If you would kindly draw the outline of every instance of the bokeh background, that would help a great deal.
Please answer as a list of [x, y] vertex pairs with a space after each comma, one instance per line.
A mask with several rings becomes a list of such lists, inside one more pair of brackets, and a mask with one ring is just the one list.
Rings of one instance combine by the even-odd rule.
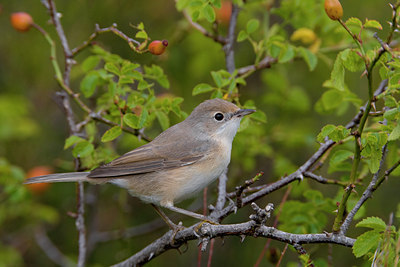
[[[0, 266], [55, 266], [38, 245], [37, 241], [43, 228], [58, 249], [73, 261], [77, 258], [77, 237], [74, 220], [68, 213], [76, 210], [75, 184], [54, 184], [49, 187], [35, 191], [17, 183], [10, 189], [5, 185], [12, 179], [23, 179], [32, 168], [43, 165], [57, 172], [74, 170], [71, 152], [63, 149], [65, 139], [69, 135], [65, 117], [54, 96], [58, 89], [49, 57], [49, 46], [45, 39], [34, 29], [23, 34], [15, 31], [10, 25], [9, 17], [12, 12], [22, 11], [29, 12], [36, 22], [57, 38], [45, 8], [37, 1], [0, 1], [0, 168], [2, 172], [0, 188]], [[292, 171], [312, 154], [318, 146], [315, 139], [322, 126], [328, 123], [345, 124], [358, 111], [351, 105], [341, 115], [316, 112], [315, 105], [325, 89], [321, 84], [328, 79], [337, 50], [324, 53], [324, 59], [320, 58], [316, 69], [311, 73], [303, 60], [296, 60], [257, 72], [247, 79], [247, 85], [240, 88], [240, 101], [253, 100], [258, 108], [267, 114], [268, 121], [255, 130], [249, 129], [239, 133], [233, 147], [228, 189], [233, 190], [235, 185], [254, 176], [259, 171], [265, 171], [262, 182], [273, 181]], [[96, 22], [103, 28], [117, 22], [119, 30], [132, 35], [136, 32], [128, 25], [143, 22], [150, 37], [154, 39], [168, 39], [169, 45], [166, 54], [159, 56], [134, 54], [125, 42], [112, 34], [103, 34], [96, 41], [108, 50], [126, 59], [146, 65], [159, 64], [170, 79], [170, 90], [159, 89], [158, 94], [168, 93], [185, 98], [181, 108], [188, 113], [209, 95], [192, 96], [192, 89], [199, 83], [212, 83], [211, 71], [226, 68], [221, 45], [195, 31], [177, 10], [174, 1], [153, 0], [117, 1], [80, 0], [76, 1], [56, 1], [57, 8], [62, 14], [62, 22], [71, 47], [81, 44], [93, 32]], [[110, 185], [100, 187], [87, 185], [87, 228], [100, 231], [121, 230], [155, 220], [158, 216], [149, 206], [131, 197], [124, 191]], [[89, 255], [88, 266], [110, 265], [128, 257], [164, 233], [168, 229], [162, 225], [149, 233], [97, 244]], [[253, 266], [267, 240], [248, 238], [242, 243], [235, 236], [216, 241], [212, 266]], [[387, 1], [342, 1], [346, 19], [352, 17], [376, 19], [384, 26], [382, 37], [387, 30], [387, 22], [392, 14]], [[365, 213], [387, 219], [390, 213], [396, 210], [400, 183], [397, 176], [375, 193]], [[279, 7], [284, 1], [249, 1], [239, 17], [238, 29], [243, 28], [249, 18], [265, 19], [267, 12], [271, 24], [285, 22], [279, 15], [269, 13], [267, 6]], [[172, 250], [150, 262], [147, 266], [196, 266], [198, 250], [195, 242], [190, 242], [185, 253]], [[351, 249], [325, 245], [306, 247], [316, 260], [332, 253], [334, 266], [347, 266], [362, 264], [352, 256]], [[302, 1], [319, 10], [322, 22], [313, 29], [321, 40], [321, 49], [329, 47], [343, 36], [325, 26], [335, 23], [324, 17], [323, 1]], [[250, 44], [243, 42], [235, 46], [237, 68], [253, 63], [254, 57]], [[300, 197], [302, 188], [311, 187], [320, 191], [324, 196], [335, 197], [337, 187], [319, 185], [309, 181], [302, 184], [293, 184], [293, 198]], [[366, 95], [366, 80], [356, 73], [346, 77], [347, 84], [363, 99]], [[278, 205], [285, 189], [259, 200], [260, 204], [272, 202]], [[236, 215], [228, 218], [226, 222], [244, 221], [251, 212], [250, 208], [244, 208]], [[196, 200], [190, 200], [178, 205], [184, 207], [200, 207], [202, 199], [199, 194]], [[121, 154], [133, 148], [128, 139], [118, 144], [118, 150]], [[284, 266], [297, 261], [297, 254], [291, 250], [284, 258]], [[72, 88], [79, 87], [81, 73], [72, 71]], [[216, 190], [214, 183], [208, 190], [208, 202], [215, 200]], [[81, 63], [91, 52], [85, 51], [75, 59]], [[281, 251], [284, 245], [273, 241], [271, 247]], [[193, 220], [176, 216], [175, 219], [189, 224]], [[295, 30], [289, 23], [285, 28], [289, 35]], [[152, 130], [148, 135], [155, 137], [160, 131]], [[226, 33], [226, 25], [220, 24], [221, 33]], [[263, 266], [274, 266], [265, 258]], [[170, 117], [172, 122], [178, 122], [180, 118]], [[330, 222], [325, 230], [330, 231]], [[12, 189], [12, 196], [6, 193]], [[361, 232], [356, 230], [353, 237]], [[207, 257], [203, 255], [203, 264]]]

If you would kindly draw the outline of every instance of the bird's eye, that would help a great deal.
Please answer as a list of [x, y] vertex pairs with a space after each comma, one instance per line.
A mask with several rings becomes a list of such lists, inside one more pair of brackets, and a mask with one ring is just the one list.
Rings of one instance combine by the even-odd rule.
[[221, 113], [216, 113], [214, 116], [215, 120], [220, 121], [222, 121], [224, 119], [224, 115]]

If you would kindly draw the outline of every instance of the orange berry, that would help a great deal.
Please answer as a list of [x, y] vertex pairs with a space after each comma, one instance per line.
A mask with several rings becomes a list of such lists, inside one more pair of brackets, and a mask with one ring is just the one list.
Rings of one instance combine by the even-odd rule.
[[222, 23], [223, 24], [229, 24], [231, 16], [232, 10], [232, 5], [231, 1], [226, 1], [226, 0], [221, 2], [221, 8], [217, 9], [215, 9], [216, 16], [216, 20]]
[[343, 14], [343, 9], [341, 3], [337, 0], [325, 0], [324, 6], [325, 8], [326, 13], [330, 19], [334, 20], [338, 20], [342, 18]]
[[17, 30], [23, 32], [28, 31], [31, 27], [33, 23], [33, 19], [32, 18], [28, 13], [24, 12], [15, 12], [17, 13], [12, 13], [10, 17], [11, 25]]
[[[30, 169], [27, 173], [26, 178], [29, 178], [43, 175], [47, 175], [53, 173], [53, 171], [51, 167], [47, 166], [37, 166]], [[33, 184], [28, 184], [26, 185], [29, 190], [33, 193], [35, 194], [39, 194], [43, 193], [50, 187], [50, 183], [37, 183]]]
[[148, 47], [149, 52], [155, 55], [159, 55], [163, 54], [165, 50], [168, 45], [168, 41], [166, 40], [158, 41], [160, 40], [155, 40], [150, 43]]

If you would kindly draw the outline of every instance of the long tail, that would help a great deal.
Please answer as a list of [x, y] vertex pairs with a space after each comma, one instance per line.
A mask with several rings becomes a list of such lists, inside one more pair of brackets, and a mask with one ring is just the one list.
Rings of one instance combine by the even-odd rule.
[[70, 173], [61, 173], [46, 175], [29, 178], [25, 180], [24, 184], [43, 183], [66, 182], [70, 182], [85, 181], [94, 180], [89, 178], [86, 176], [90, 173], [88, 172], [72, 172]]

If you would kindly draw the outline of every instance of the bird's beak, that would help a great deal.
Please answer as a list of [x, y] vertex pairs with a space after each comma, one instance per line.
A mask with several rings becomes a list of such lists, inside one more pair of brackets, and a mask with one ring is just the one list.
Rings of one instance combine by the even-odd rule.
[[234, 113], [235, 118], [236, 117], [242, 118], [240, 117], [242, 117], [253, 113], [257, 111], [253, 109], [240, 109], [238, 110]]

